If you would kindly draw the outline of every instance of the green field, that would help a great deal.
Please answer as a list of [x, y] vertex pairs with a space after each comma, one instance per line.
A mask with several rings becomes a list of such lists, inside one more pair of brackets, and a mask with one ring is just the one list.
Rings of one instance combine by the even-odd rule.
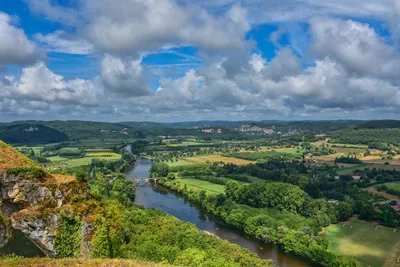
[[171, 161], [165, 162], [165, 163], [169, 164], [167, 165], [173, 167], [177, 166], [190, 165], [195, 164], [187, 161], [179, 160], [178, 161], [170, 162]]
[[384, 185], [388, 187], [390, 189], [396, 190], [400, 191], [400, 181], [396, 182], [392, 182], [386, 183]]
[[80, 149], [79, 148], [71, 147], [63, 147], [65, 148], [61, 148], [59, 151], [59, 153], [79, 153], [80, 151]]
[[43, 148], [43, 146], [31, 146], [33, 147], [27, 146], [20, 146], [15, 148], [19, 151], [21, 151], [31, 149], [34, 151], [35, 155], [38, 155], [36, 156], [40, 155], [40, 153]]
[[290, 154], [297, 155], [302, 155], [305, 151], [304, 149], [290, 148], [284, 148], [280, 149], [275, 149], [271, 151], [275, 151], [274, 150], [277, 152]]
[[329, 241], [329, 250], [339, 254], [355, 258], [361, 262], [364, 266], [379, 267], [383, 265], [386, 259], [399, 241], [400, 239], [400, 231], [393, 232], [394, 228], [388, 228], [379, 226], [379, 228], [375, 230], [376, 226], [363, 221], [354, 220], [344, 225], [338, 224], [329, 226], [326, 230], [326, 234]]
[[84, 166], [90, 164], [94, 158], [102, 160], [113, 161], [118, 160], [122, 157], [118, 154], [114, 155], [116, 156], [108, 157], [93, 157], [75, 158], [71, 159], [65, 158], [58, 156], [48, 157], [47, 159], [51, 161], [52, 163], [51, 167], [57, 167], [57, 166], [61, 167], [63, 165], [69, 167], [73, 167]]
[[192, 179], [184, 178], [186, 179], [180, 179], [176, 180], [178, 181], [182, 184], [186, 184], [188, 189], [199, 190], [206, 190], [207, 192], [214, 193], [224, 193], [225, 189], [225, 186], [223, 185], [214, 184], [209, 182], [200, 180]]
[[48, 157], [46, 158], [52, 162], [67, 161], [68, 159], [58, 156], [54, 156], [52, 157]]
[[203, 146], [201, 145], [207, 146], [211, 146], [215, 144], [213, 143], [208, 143], [192, 142], [181, 142], [183, 143], [169, 144], [165, 144], [168, 146], [174, 147], [178, 147], [195, 146]]

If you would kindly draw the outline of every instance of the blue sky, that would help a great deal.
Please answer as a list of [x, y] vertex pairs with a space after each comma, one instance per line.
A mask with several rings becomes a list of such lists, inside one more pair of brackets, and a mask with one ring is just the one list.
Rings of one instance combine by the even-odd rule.
[[400, 54], [398, 44], [400, 33], [400, 0], [366, 1], [362, 4], [353, 0], [344, 1], [288, 0], [277, 1], [245, 0], [211, 0], [197, 1], [175, 0], [144, 1], [110, 0], [15, 0], [0, 3], [0, 35], [5, 42], [0, 47], [0, 120], [45, 119], [142, 120], [171, 121], [208, 119], [284, 119], [292, 120], [360, 118], [397, 118], [400, 108]]

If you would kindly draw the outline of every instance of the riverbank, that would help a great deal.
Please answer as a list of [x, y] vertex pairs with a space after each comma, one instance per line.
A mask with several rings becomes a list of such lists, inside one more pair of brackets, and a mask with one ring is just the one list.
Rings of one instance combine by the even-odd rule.
[[[147, 208], [155, 208], [167, 213], [183, 221], [189, 222], [195, 225], [198, 229], [209, 232], [217, 237], [238, 245], [255, 253], [262, 259], [272, 259], [275, 265], [281, 267], [313, 267], [320, 266], [295, 255], [285, 253], [276, 245], [272, 243], [265, 244], [259, 240], [252, 237], [236, 227], [226, 224], [216, 216], [206, 210], [194, 202], [190, 201], [182, 195], [164, 186], [153, 185], [142, 182], [137, 185], [135, 202]], [[128, 178], [147, 177], [145, 172], [151, 168], [151, 161], [140, 157], [138, 157], [135, 167], [130, 169], [130, 171], [125, 173]]]
[[[185, 187], [177, 181], [169, 181], [162, 179], [159, 184], [184, 195], [188, 199], [196, 203], [214, 215], [219, 217], [223, 222], [233, 226], [265, 243], [273, 243], [279, 245], [285, 252], [309, 259], [319, 265], [313, 264], [313, 266], [326, 266], [337, 267], [341, 266], [358, 267], [362, 265], [350, 258], [337, 255], [327, 250], [328, 243], [324, 236], [314, 235], [310, 227], [311, 221], [300, 216], [294, 214], [267, 209], [257, 209], [235, 203], [222, 194], [208, 194], [204, 191], [185, 190]], [[305, 230], [308, 226], [309, 230]]]

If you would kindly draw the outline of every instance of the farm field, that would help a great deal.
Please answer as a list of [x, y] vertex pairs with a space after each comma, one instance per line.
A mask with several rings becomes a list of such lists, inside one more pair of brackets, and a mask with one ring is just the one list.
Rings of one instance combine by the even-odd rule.
[[304, 149], [290, 148], [281, 148], [279, 149], [274, 149], [271, 151], [275, 151], [281, 153], [286, 153], [296, 155], [302, 155], [305, 151]]
[[399, 181], [397, 182], [390, 182], [383, 184], [386, 186], [390, 189], [396, 190], [400, 191], [400, 183]]
[[181, 161], [185, 161], [191, 163], [200, 164], [208, 162], [216, 162], [231, 163], [239, 165], [245, 165], [253, 163], [255, 163], [255, 161], [245, 160], [232, 157], [227, 157], [219, 155], [209, 155], [205, 156], [201, 156], [186, 158], [181, 159]]
[[99, 157], [112, 157], [120, 159], [119, 158], [122, 156], [118, 154], [113, 152], [107, 152], [101, 151], [103, 152], [91, 152], [86, 154], [86, 157], [98, 158]]
[[168, 164], [167, 165], [172, 167], [179, 166], [190, 165], [194, 164], [194, 163], [187, 161], [183, 160], [179, 160], [174, 162], [167, 161], [169, 162], [164, 162]]
[[367, 163], [363, 164], [356, 164], [358, 165], [350, 164], [338, 164], [338, 166], [346, 166], [343, 168], [341, 168], [336, 172], [340, 175], [347, 174], [353, 172], [353, 171], [358, 169], [363, 170], [367, 168], [371, 169], [375, 168], [377, 169], [388, 170], [392, 170], [394, 169], [398, 171], [400, 170], [400, 166], [398, 165], [394, 165], [376, 164], [372, 164]]
[[97, 153], [92, 153], [91, 157], [77, 158], [73, 158], [71, 159], [58, 156], [48, 157], [47, 159], [51, 161], [52, 167], [57, 167], [57, 165], [65, 165], [69, 167], [74, 167], [83, 166], [87, 165], [91, 163], [94, 158], [103, 160], [112, 161], [119, 160], [121, 157], [121, 155], [111, 152], [105, 152], [108, 156], [105, 156], [104, 152], [96, 152]]
[[[394, 228], [388, 228], [379, 226], [377, 230], [375, 225], [357, 220], [346, 223], [343, 227], [343, 224], [330, 225], [326, 230], [326, 234], [329, 241], [329, 250], [339, 254], [355, 258], [361, 262], [363, 266], [378, 267], [382, 266], [385, 262], [386, 258], [392, 256], [391, 253], [395, 253], [394, 247], [395, 248], [400, 239], [400, 231], [393, 232]], [[396, 265], [387, 265], [391, 267]]]
[[393, 195], [391, 195], [385, 192], [382, 191], [378, 192], [375, 186], [370, 186], [372, 187], [368, 187], [367, 189], [369, 193], [379, 195], [383, 197], [385, 199], [382, 202], [389, 200], [389, 201], [396, 200], [396, 201], [400, 200], [400, 197]]
[[40, 153], [43, 148], [43, 146], [36, 146], [32, 147], [26, 146], [18, 146], [20, 147], [15, 147], [16, 150], [21, 151], [31, 149], [34, 151], [35, 155], [40, 155]]
[[178, 181], [182, 184], [186, 184], [188, 189], [199, 190], [205, 190], [211, 193], [224, 193], [225, 189], [225, 186], [223, 185], [216, 184], [205, 181], [194, 179], [185, 178], [184, 179], [180, 179], [176, 180]]
[[171, 144], [167, 144], [167, 146], [174, 147], [178, 147], [195, 146], [203, 146], [201, 145], [208, 146], [212, 146], [215, 144], [213, 143], [206, 143], [202, 142], [204, 143], [196, 142], [181, 142], [183, 143]]

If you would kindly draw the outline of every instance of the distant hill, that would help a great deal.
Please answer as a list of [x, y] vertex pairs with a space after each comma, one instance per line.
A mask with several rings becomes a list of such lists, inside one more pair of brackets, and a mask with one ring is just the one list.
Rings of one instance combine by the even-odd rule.
[[60, 142], [69, 140], [69, 137], [64, 132], [47, 126], [40, 123], [32, 122], [26, 122], [28, 123], [20, 122], [22, 123], [0, 124], [0, 139], [8, 143], [18, 144], [19, 143], [32, 143], [30, 144], [38, 143], [42, 144]]
[[372, 121], [368, 121], [360, 124], [355, 128], [358, 129], [375, 129], [394, 128], [400, 128], [400, 120], [374, 120]]
[[40, 144], [53, 143], [65, 141], [70, 141], [96, 139], [117, 139], [138, 138], [142, 138], [145, 136], [142, 131], [133, 128], [123, 124], [103, 122], [81, 121], [15, 121], [17, 122], [5, 123], [0, 123], [0, 139], [12, 144]]

